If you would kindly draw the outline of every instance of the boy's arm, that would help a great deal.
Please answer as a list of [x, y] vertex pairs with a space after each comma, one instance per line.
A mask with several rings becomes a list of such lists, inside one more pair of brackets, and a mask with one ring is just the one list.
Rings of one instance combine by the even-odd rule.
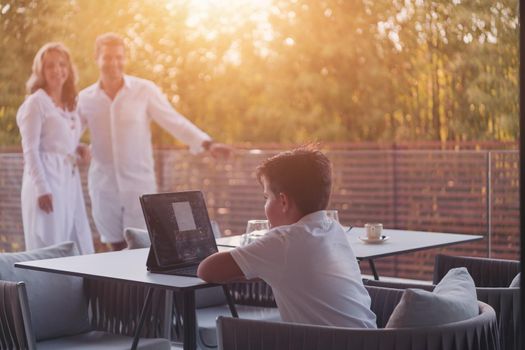
[[219, 252], [208, 257], [200, 263], [197, 273], [198, 277], [210, 283], [225, 283], [243, 280], [246, 280], [242, 271], [229, 252]]

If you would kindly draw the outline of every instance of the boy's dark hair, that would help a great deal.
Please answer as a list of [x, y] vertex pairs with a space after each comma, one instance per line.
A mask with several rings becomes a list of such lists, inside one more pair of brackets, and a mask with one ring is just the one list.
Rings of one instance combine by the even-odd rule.
[[320, 210], [325, 210], [329, 202], [331, 191], [331, 164], [328, 158], [314, 146], [305, 146], [293, 150], [280, 153], [268, 159], [256, 168], [256, 174], [258, 181], [262, 183], [263, 176], [267, 179], [270, 189], [275, 194], [284, 193], [293, 199], [301, 212], [304, 215]]

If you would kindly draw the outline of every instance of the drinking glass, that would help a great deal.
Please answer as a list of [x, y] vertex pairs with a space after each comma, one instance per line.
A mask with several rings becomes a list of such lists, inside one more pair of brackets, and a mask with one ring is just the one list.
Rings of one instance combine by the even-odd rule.
[[336, 210], [326, 210], [326, 215], [333, 220], [337, 222], [339, 222], [338, 211]]
[[269, 224], [268, 220], [250, 220], [247, 222], [246, 233], [252, 236], [261, 236], [265, 234], [269, 229]]
[[249, 220], [246, 229], [246, 233], [242, 235], [241, 240], [241, 245], [245, 245], [249, 244], [258, 238], [264, 235], [269, 229], [269, 224], [268, 220]]

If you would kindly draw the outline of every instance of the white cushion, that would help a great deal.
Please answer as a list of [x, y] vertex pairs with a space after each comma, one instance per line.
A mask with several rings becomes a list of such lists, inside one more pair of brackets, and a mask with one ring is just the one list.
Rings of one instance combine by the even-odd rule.
[[128, 249], [148, 248], [152, 245], [147, 231], [143, 229], [129, 227], [124, 229], [124, 237], [127, 244]]
[[512, 288], [519, 288], [520, 286], [520, 273], [518, 273], [513, 279], [510, 284], [509, 287]]
[[461, 321], [477, 316], [479, 313], [479, 307], [477, 301], [476, 291], [474, 283], [466, 268], [463, 267], [450, 270], [432, 292], [419, 289], [408, 289], [404, 292], [400, 301], [392, 313], [385, 328], [396, 328], [419, 327], [443, 325], [449, 323]]

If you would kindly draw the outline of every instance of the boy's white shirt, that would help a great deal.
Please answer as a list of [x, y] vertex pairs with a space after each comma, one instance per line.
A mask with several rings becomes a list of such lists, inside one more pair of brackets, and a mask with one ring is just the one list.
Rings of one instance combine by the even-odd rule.
[[376, 328], [376, 316], [370, 309], [371, 299], [362, 283], [360, 270], [355, 256], [340, 224], [329, 219], [323, 210], [306, 215], [295, 224], [276, 227], [269, 231], [265, 236], [246, 246], [236, 248], [230, 252], [233, 258], [247, 279], [260, 278], [264, 280], [271, 286], [283, 321], [299, 323], [345, 327]]

